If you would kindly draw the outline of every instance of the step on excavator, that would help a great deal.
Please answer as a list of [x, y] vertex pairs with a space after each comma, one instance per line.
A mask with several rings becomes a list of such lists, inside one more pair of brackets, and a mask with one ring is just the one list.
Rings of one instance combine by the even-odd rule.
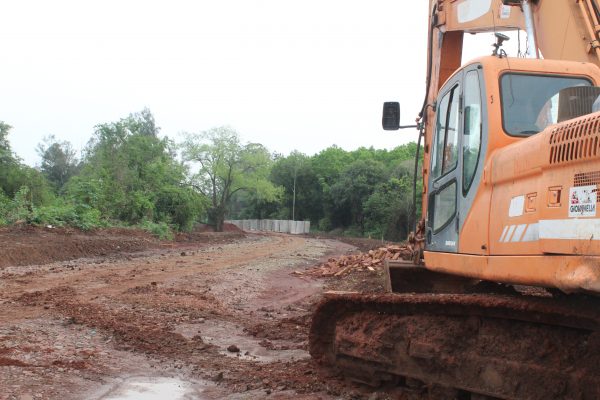
[[[595, 0], [430, 0], [426, 97], [416, 125], [423, 154], [422, 216], [409, 239], [412, 254], [404, 261], [385, 264], [387, 294], [327, 293], [314, 311], [309, 340], [311, 357], [353, 379], [375, 386], [404, 387], [419, 391], [425, 398], [462, 399], [600, 399], [600, 215], [598, 211], [600, 174], [600, 8]], [[461, 64], [464, 34], [495, 33], [492, 54]], [[515, 57], [509, 57], [502, 47], [507, 38], [501, 31], [526, 31], [526, 49]], [[399, 103], [384, 103], [383, 128], [389, 130], [401, 128]]]

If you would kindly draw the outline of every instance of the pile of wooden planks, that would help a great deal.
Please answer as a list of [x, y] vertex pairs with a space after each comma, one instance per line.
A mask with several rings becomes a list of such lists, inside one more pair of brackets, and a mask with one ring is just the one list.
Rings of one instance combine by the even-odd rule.
[[295, 270], [294, 274], [327, 277], [337, 277], [345, 275], [355, 271], [362, 271], [366, 270], [374, 272], [378, 269], [382, 269], [385, 260], [412, 259], [414, 252], [413, 247], [410, 243], [406, 245], [391, 245], [383, 247], [364, 253], [342, 256], [338, 258], [330, 258], [327, 262], [303, 272]]

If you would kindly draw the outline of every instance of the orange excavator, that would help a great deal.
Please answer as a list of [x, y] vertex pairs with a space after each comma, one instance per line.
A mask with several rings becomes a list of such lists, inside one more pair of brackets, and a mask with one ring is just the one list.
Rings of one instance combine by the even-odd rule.
[[[423, 143], [423, 177], [422, 216], [409, 240], [410, 261], [386, 263], [387, 294], [327, 293], [314, 312], [310, 335], [310, 353], [315, 359], [367, 384], [406, 387], [442, 399], [596, 399], [600, 398], [600, 242], [600, 213], [597, 209], [600, 174], [600, 9], [596, 0], [430, 0], [429, 11], [428, 59], [426, 97], [416, 125]], [[496, 33], [492, 54], [461, 65], [464, 34], [486, 33]], [[523, 57], [509, 57], [501, 46], [509, 38], [500, 32], [516, 29], [528, 33]], [[384, 104], [383, 129], [401, 129], [399, 103]]]

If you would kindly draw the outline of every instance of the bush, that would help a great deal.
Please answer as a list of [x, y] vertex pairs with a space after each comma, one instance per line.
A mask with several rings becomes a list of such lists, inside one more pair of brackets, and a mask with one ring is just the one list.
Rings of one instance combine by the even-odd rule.
[[12, 201], [8, 204], [7, 217], [8, 222], [12, 223], [23, 222], [31, 223], [32, 214], [33, 210], [33, 204], [31, 200], [31, 192], [27, 186], [23, 186], [16, 192]]
[[78, 214], [78, 219], [75, 226], [83, 230], [87, 230], [92, 229], [98, 227], [106, 227], [110, 225], [102, 219], [102, 215], [100, 211], [96, 209], [82, 206], [76, 206], [77, 216]]
[[329, 216], [327, 216], [319, 220], [318, 225], [318, 230], [326, 232], [332, 230], [333, 226], [332, 222]]
[[35, 208], [32, 214], [31, 223], [39, 225], [70, 226], [85, 230], [89, 230], [95, 228], [108, 226], [106, 222], [102, 221], [100, 211], [86, 206], [78, 206], [70, 204], [57, 203], [53, 205]]
[[343, 233], [343, 236], [350, 237], [362, 237], [363, 235], [361, 231], [360, 227], [356, 226], [353, 225], [345, 229]]
[[173, 186], [166, 186], [157, 195], [155, 205], [156, 213], [155, 220], [167, 221], [175, 225], [178, 231], [190, 231], [200, 215], [209, 206], [206, 198], [200, 196], [189, 188]]
[[147, 219], [154, 219], [154, 213], [153, 194], [145, 191], [134, 191], [129, 193], [123, 198], [123, 202], [120, 204], [114, 204], [119, 207], [118, 217], [120, 220], [134, 224], [139, 223]]
[[4, 193], [0, 188], [0, 226], [3, 226], [8, 224], [7, 215], [10, 202], [10, 200]]
[[155, 236], [162, 240], [173, 240], [174, 238], [173, 232], [169, 226], [165, 222], [156, 223], [151, 221], [145, 220], [139, 225], [141, 229], [149, 232]]
[[28, 187], [23, 186], [16, 193], [12, 201], [0, 191], [0, 225], [4, 225], [16, 223], [25, 223], [35, 225], [71, 226], [84, 230], [107, 225], [101, 219], [101, 212], [86, 205], [75, 205], [59, 198], [47, 205], [42, 205], [36, 206], [31, 199], [32, 195]]
[[57, 205], [44, 206], [34, 209], [30, 218], [30, 222], [37, 225], [46, 225], [59, 226], [72, 225], [72, 222], [78, 219], [75, 209], [72, 205], [60, 204], [55, 204]]

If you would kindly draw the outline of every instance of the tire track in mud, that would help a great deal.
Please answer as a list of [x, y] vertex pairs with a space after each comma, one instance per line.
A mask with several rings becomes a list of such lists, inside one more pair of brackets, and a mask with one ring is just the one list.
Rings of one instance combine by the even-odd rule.
[[[233, 268], [272, 255], [275, 248], [278, 252], [293, 251], [302, 247], [304, 240], [300, 238], [271, 235], [262, 235], [252, 240], [245, 240], [230, 244], [200, 248], [191, 247], [174, 250], [153, 250], [149, 255], [134, 259], [127, 257], [107, 265], [107, 260], [75, 260], [64, 263], [51, 264], [50, 268], [39, 268], [20, 274], [9, 272], [0, 273], [2, 288], [1, 297], [14, 297], [23, 293], [63, 286], [77, 287], [80, 295], [84, 293], [117, 294], [122, 290], [159, 281], [165, 283], [172, 282], [199, 274], [209, 274], [223, 268]], [[223, 249], [238, 247], [234, 253], [226, 253]]]
[[[255, 398], [255, 390], [280, 391], [294, 391], [293, 399], [298, 393], [313, 393], [322, 391], [341, 392], [343, 384], [332, 381], [325, 384], [315, 372], [317, 366], [309, 359], [288, 359], [260, 362], [244, 357], [243, 348], [238, 357], [224, 356], [223, 349], [202, 339], [209, 324], [203, 325], [201, 321], [212, 321], [239, 332], [228, 332], [234, 335], [246, 335], [273, 353], [289, 349], [306, 349], [309, 308], [305, 295], [319, 290], [320, 286], [307, 286], [306, 293], [296, 286], [309, 285], [304, 280], [289, 275], [282, 266], [305, 265], [323, 257], [332, 248], [325, 246], [314, 248], [318, 240], [279, 235], [255, 235], [241, 242], [201, 248], [178, 249], [174, 251], [156, 251], [140, 257], [118, 260], [110, 264], [98, 264], [96, 260], [78, 260], [68, 263], [75, 268], [58, 265], [43, 266], [30, 274], [3, 276], [3, 290], [0, 299], [0, 317], [7, 317], [6, 322], [16, 324], [33, 316], [47, 320], [59, 320], [66, 324], [97, 332], [118, 351], [141, 355], [157, 360], [161, 368], [174, 368], [183, 376], [216, 381], [227, 392], [248, 393], [249, 398]], [[99, 371], [91, 357], [70, 366], [84, 371]], [[198, 334], [181, 334], [181, 326], [197, 328]], [[271, 307], [267, 307], [269, 297], [276, 302]]]

